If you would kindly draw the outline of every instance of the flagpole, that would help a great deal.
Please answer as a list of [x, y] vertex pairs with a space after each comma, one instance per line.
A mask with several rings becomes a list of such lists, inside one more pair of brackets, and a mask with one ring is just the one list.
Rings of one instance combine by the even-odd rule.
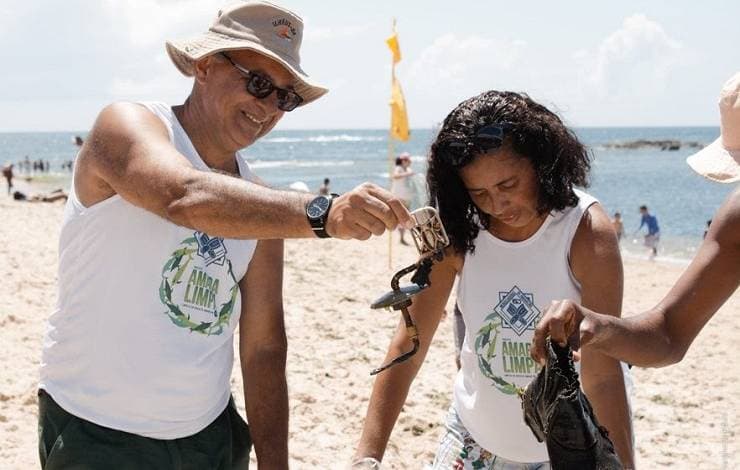
[[[389, 126], [388, 139], [388, 156], [389, 178], [389, 189], [392, 189], [393, 185], [394, 157], [394, 153], [395, 149], [393, 136], [392, 133], [392, 111], [391, 114], [391, 122]], [[392, 262], [393, 238], [394, 231], [389, 230], [388, 245], [388, 268], [391, 269], [393, 268]], [[392, 58], [391, 75], [391, 91], [395, 78], [395, 62]], [[394, 17], [392, 29], [394, 34], [396, 30], [396, 20]]]

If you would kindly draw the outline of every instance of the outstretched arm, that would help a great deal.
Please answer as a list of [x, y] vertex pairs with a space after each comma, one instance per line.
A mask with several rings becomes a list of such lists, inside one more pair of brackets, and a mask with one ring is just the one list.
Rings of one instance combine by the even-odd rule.
[[[82, 205], [89, 206], [117, 194], [129, 202], [177, 224], [226, 238], [258, 239], [315, 237], [305, 215], [305, 206], [312, 196], [300, 193], [274, 190], [220, 173], [198, 170], [173, 146], [162, 122], [143, 106], [131, 103], [118, 103], [106, 107], [99, 115], [88, 139], [81, 150], [76, 165], [74, 187]], [[327, 232], [334, 237], [365, 239], [401, 224], [410, 223], [410, 216], [401, 202], [387, 191], [374, 185], [365, 184], [341, 196], [334, 202], [327, 225]]]
[[696, 256], [674, 286], [660, 303], [648, 311], [635, 316], [621, 319], [603, 315], [576, 305], [568, 301], [556, 302], [550, 307], [537, 327], [532, 352], [534, 359], [540, 361], [544, 359], [544, 340], [549, 335], [562, 344], [570, 337], [572, 342], [580, 342], [620, 360], [644, 367], [659, 367], [669, 365], [680, 361], [697, 335], [708, 321], [740, 285], [740, 188], [723, 203], [714, 218], [708, 233]]

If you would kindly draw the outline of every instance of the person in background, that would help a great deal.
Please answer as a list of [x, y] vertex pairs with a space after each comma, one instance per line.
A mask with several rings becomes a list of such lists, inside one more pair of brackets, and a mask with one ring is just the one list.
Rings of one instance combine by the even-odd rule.
[[712, 220], [711, 219], [706, 221], [706, 228], [703, 234], [703, 239], [706, 239], [708, 232], [711, 227]]
[[617, 236], [619, 242], [623, 237], [624, 228], [620, 212], [615, 212], [612, 222], [613, 227], [615, 232]]
[[[404, 205], [408, 208], [410, 204], [411, 194], [411, 190], [409, 178], [415, 173], [411, 168], [411, 159], [409, 153], [403, 152], [396, 158], [394, 170], [392, 176], [391, 193], [404, 203]], [[399, 227], [400, 240], [401, 244], [410, 245], [405, 239], [405, 228]]]
[[34, 194], [29, 196], [24, 193], [20, 191], [14, 191], [13, 196], [14, 200], [20, 201], [35, 202], [46, 202], [67, 201], [68, 195], [64, 190], [60, 188], [44, 193], [40, 193]]
[[12, 191], [14, 174], [13, 170], [15, 165], [11, 163], [6, 165], [2, 169], [2, 174], [6, 181], [8, 189], [7, 190], [8, 195], [10, 195]]
[[[460, 355], [461, 366], [454, 383], [451, 403], [433, 465], [433, 469], [550, 469], [546, 449], [523, 422], [521, 403], [516, 393], [536, 376], [540, 368], [528, 355], [536, 322], [551, 300], [565, 296], [590, 308], [600, 308], [618, 317], [621, 312], [623, 282], [620, 252], [610, 219], [596, 199], [575, 187], [587, 187], [591, 160], [587, 149], [554, 113], [525, 95], [502, 91], [488, 91], [462, 102], [448, 115], [431, 148], [427, 176], [430, 200], [437, 208], [451, 242], [442, 260], [431, 267], [430, 286], [418, 294], [408, 309], [420, 332], [420, 349], [409, 360], [379, 373], [375, 381], [355, 459], [355, 468], [370, 468], [382, 459], [392, 431], [412, 383], [427, 354], [457, 277], [457, 303], [466, 327]], [[625, 468], [633, 468], [632, 428], [622, 364], [586, 347], [581, 356], [580, 379], [601, 424], [606, 427]], [[402, 321], [388, 350], [384, 363], [412, 347]]]
[[658, 245], [660, 238], [660, 229], [658, 224], [657, 217], [649, 213], [647, 206], [643, 205], [638, 209], [641, 215], [641, 220], [639, 228], [637, 229], [638, 233], [644, 226], [647, 226], [648, 232], [644, 237], [644, 245], [651, 249], [651, 259], [656, 258], [658, 251]]
[[328, 196], [330, 193], [330, 179], [326, 177], [323, 181], [322, 185], [319, 187], [318, 192], [319, 195], [323, 195]]
[[[531, 356], [539, 362], [545, 359], [545, 341], [548, 336], [563, 346], [568, 341], [573, 345], [595, 349], [608, 356], [642, 367], [662, 367], [680, 362], [701, 330], [740, 285], [740, 188], [736, 187], [713, 216], [708, 232], [697, 253], [686, 270], [662, 300], [652, 308], [637, 315], [625, 318], [616, 318], [565, 300], [553, 301], [536, 328]], [[733, 184], [740, 182], [740, 71], [724, 85], [720, 95], [721, 136], [706, 148], [687, 158], [688, 165], [700, 175], [715, 182]]]

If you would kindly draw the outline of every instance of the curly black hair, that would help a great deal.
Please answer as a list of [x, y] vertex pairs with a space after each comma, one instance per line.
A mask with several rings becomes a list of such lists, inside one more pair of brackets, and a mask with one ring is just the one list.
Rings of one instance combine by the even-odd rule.
[[474, 252], [474, 241], [480, 229], [488, 229], [491, 219], [474, 204], [459, 175], [459, 170], [473, 160], [475, 153], [456, 161], [451, 161], [444, 151], [440, 151], [441, 143], [451, 140], [471, 140], [482, 127], [499, 124], [505, 128], [503, 145], [519, 156], [528, 159], [534, 168], [538, 182], [537, 212], [541, 214], [564, 209], [578, 204], [578, 198], [573, 190], [573, 186], [589, 187], [588, 175], [591, 165], [591, 155], [573, 132], [567, 128], [558, 116], [525, 94], [512, 92], [491, 90], [462, 102], [447, 116], [432, 146], [428, 160], [427, 180], [430, 197], [430, 205], [437, 207], [454, 251], [461, 255]]

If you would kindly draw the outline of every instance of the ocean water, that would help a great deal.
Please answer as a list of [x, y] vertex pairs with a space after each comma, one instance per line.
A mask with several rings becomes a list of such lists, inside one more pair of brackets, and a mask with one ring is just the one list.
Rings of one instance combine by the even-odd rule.
[[[610, 215], [617, 211], [622, 213], [626, 236], [622, 243], [623, 250], [627, 256], [647, 257], [648, 250], [640, 246], [641, 236], [632, 236], [639, 224], [638, 206], [645, 204], [658, 219], [662, 236], [659, 259], [684, 262], [692, 257], [701, 241], [707, 221], [735, 186], [710, 182], [696, 175], [685, 163], [686, 157], [697, 150], [684, 145], [677, 151], [662, 151], [656, 148], [632, 149], [612, 149], [607, 144], [641, 139], [656, 140], [667, 139], [708, 144], [720, 135], [717, 127], [665, 127], [661, 128], [580, 128], [575, 131], [593, 153], [594, 159], [589, 192], [599, 199]], [[245, 151], [252, 169], [264, 180], [275, 187], [285, 187], [300, 180], [315, 191], [325, 177], [330, 178], [332, 191], [343, 192], [364, 181], [388, 186], [388, 143], [386, 130], [330, 130], [277, 131], [271, 133]], [[75, 135], [86, 135], [82, 132], [56, 133], [0, 133], [0, 164], [22, 161], [26, 155], [32, 160], [41, 159], [51, 162], [50, 174], [31, 174], [32, 181], [40, 188], [69, 187], [69, 172], [61, 169], [62, 162], [73, 160], [78, 148], [73, 144]], [[412, 130], [410, 141], [395, 144], [395, 154], [406, 151], [412, 154], [413, 168], [418, 172], [424, 172], [426, 154], [434, 136], [432, 129]]]

